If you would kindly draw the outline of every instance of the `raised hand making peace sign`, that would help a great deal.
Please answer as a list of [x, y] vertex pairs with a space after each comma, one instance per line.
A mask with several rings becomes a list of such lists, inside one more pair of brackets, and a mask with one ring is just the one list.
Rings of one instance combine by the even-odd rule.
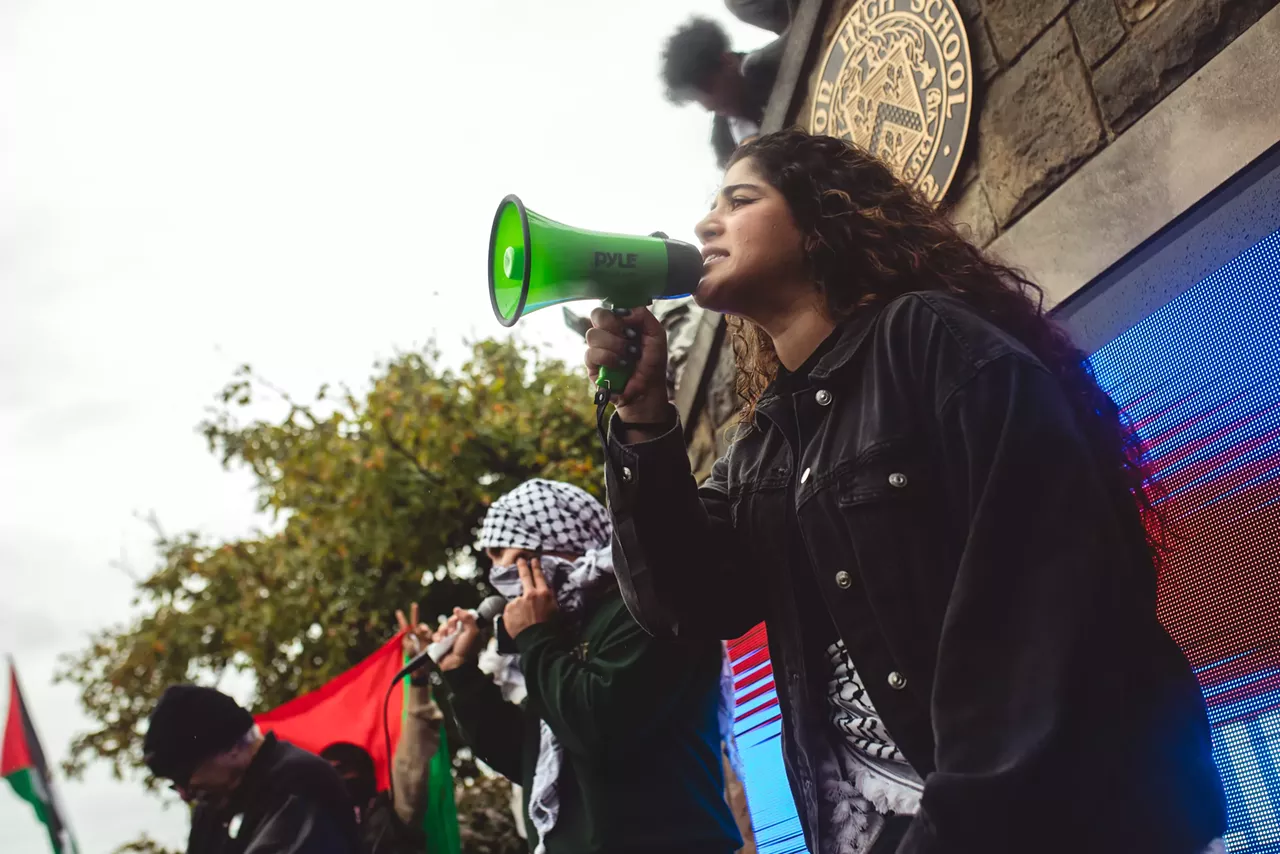
[[503, 625], [508, 634], [513, 638], [531, 625], [548, 621], [559, 609], [554, 594], [548, 587], [539, 558], [535, 557], [528, 559], [522, 557], [517, 559], [516, 563], [523, 590], [522, 595], [508, 603], [503, 614]]
[[410, 607], [409, 618], [400, 610], [396, 611], [397, 624], [400, 631], [404, 633], [402, 640], [402, 647], [404, 654], [411, 657], [419, 654], [431, 643], [433, 633], [430, 627], [423, 623], [419, 623], [419, 612], [417, 603], [413, 603]]

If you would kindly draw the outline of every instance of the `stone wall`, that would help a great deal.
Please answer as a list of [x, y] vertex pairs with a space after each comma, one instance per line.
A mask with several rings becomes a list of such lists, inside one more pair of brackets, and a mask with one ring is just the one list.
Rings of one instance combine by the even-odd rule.
[[716, 356], [716, 360], [700, 411], [694, 420], [687, 443], [692, 469], [696, 479], [700, 482], [710, 475], [714, 462], [728, 450], [729, 440], [740, 406], [734, 387], [735, 372], [731, 341], [727, 336]]
[[[722, 343], [708, 358], [713, 361], [711, 376], [703, 389], [689, 420], [686, 444], [695, 478], [700, 481], [709, 475], [713, 464], [728, 448], [726, 426], [731, 424], [738, 409], [738, 402], [734, 387], [734, 365], [731, 340], [727, 334]], [[668, 392], [671, 399], [676, 400], [676, 384], [685, 381], [685, 370], [691, 349], [695, 346], [695, 332], [705, 313], [692, 299], [655, 303], [654, 313], [666, 330], [668, 341]]]
[[[969, 36], [974, 72], [975, 106], [965, 158], [946, 199], [955, 220], [969, 226], [973, 242], [986, 246], [1088, 160], [1109, 145], [1131, 125], [1273, 7], [1278, 0], [956, 0]], [[853, 0], [834, 0], [821, 35], [822, 47], [831, 40]], [[794, 122], [803, 125], [810, 111], [809, 94], [816, 82], [817, 68], [811, 71], [806, 92], [797, 94]]]

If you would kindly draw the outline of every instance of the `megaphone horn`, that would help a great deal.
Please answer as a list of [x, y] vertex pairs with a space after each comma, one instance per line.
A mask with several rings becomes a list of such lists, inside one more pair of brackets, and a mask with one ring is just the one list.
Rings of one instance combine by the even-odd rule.
[[[703, 260], [696, 246], [659, 236], [622, 235], [572, 228], [528, 210], [516, 195], [507, 195], [501, 202], [495, 215], [490, 236], [488, 280], [492, 307], [499, 322], [510, 328], [526, 313], [573, 300], [598, 299], [609, 309], [646, 307], [656, 299], [671, 299], [691, 295], [701, 277]], [[602, 368], [596, 385], [604, 392], [622, 392], [634, 365], [623, 368]]]

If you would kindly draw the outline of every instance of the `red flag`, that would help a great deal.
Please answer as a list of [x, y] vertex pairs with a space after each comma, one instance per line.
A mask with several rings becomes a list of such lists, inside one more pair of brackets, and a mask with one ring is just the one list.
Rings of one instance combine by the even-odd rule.
[[[335, 742], [349, 742], [365, 749], [373, 759], [379, 787], [384, 790], [389, 786], [389, 766], [382, 718], [383, 702], [393, 678], [403, 665], [400, 632], [381, 648], [352, 668], [315, 690], [256, 717], [256, 722], [264, 732], [272, 731], [281, 739], [316, 754]], [[393, 690], [386, 714], [392, 746], [397, 743], [400, 735], [404, 694], [403, 690]]]

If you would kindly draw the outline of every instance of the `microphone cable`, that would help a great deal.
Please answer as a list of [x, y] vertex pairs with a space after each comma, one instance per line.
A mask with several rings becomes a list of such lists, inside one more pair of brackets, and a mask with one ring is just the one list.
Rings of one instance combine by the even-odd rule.
[[[434, 689], [448, 693], [448, 686], [440, 675], [437, 663], [430, 653], [432, 644], [427, 644], [423, 652], [408, 661], [394, 677], [384, 696], [382, 707], [382, 725], [388, 774], [388, 793], [391, 800], [393, 812], [395, 803], [394, 762], [389, 724], [389, 702], [393, 691], [416, 670], [424, 666], [430, 669], [429, 680]], [[478, 623], [482, 620], [487, 623], [491, 623], [506, 605], [505, 597], [495, 595], [487, 598], [478, 605], [474, 612]], [[484, 636], [484, 627], [480, 625], [480, 635]]]

